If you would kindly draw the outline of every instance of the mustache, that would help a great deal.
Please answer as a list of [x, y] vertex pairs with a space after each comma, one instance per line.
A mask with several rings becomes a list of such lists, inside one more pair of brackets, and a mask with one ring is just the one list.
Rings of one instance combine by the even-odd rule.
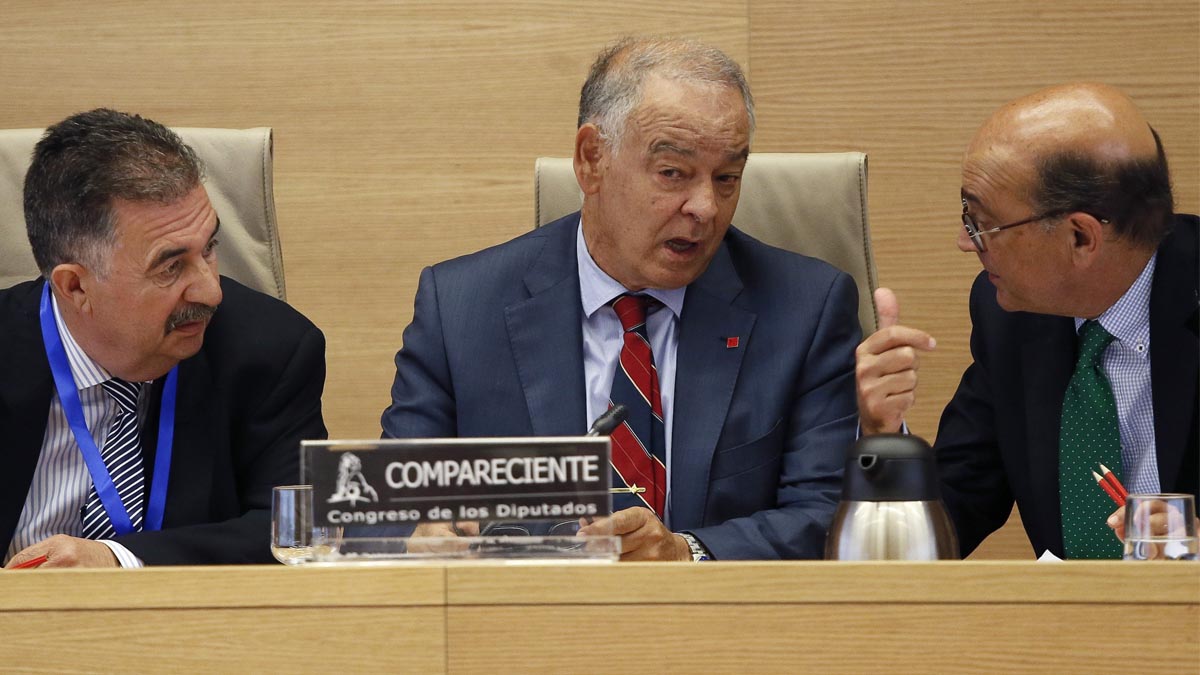
[[165, 334], [168, 334], [181, 325], [198, 321], [205, 321], [211, 318], [216, 311], [218, 307], [197, 303], [192, 303], [174, 313], [168, 318], [165, 328]]

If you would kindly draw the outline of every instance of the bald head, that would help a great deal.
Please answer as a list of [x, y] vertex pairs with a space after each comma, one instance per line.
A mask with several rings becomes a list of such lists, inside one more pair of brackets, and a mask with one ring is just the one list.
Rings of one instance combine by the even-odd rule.
[[1111, 222], [1115, 234], [1138, 246], [1153, 247], [1165, 236], [1174, 209], [1165, 155], [1158, 137], [1133, 101], [1119, 90], [1105, 84], [1079, 83], [1048, 87], [1004, 105], [989, 118], [974, 137], [967, 151], [967, 160], [1006, 166], [1004, 170], [1027, 176], [1023, 196], [1040, 212], [1068, 213], [1081, 210]]
[[1115, 88], [1101, 84], [1066, 84], [1039, 90], [1003, 106], [992, 115], [977, 134], [973, 144], [1002, 142], [1026, 147], [1036, 158], [1067, 152], [1083, 154], [1100, 161], [1115, 163], [1134, 160], [1153, 160], [1157, 155], [1156, 144], [1149, 125], [1132, 100]]

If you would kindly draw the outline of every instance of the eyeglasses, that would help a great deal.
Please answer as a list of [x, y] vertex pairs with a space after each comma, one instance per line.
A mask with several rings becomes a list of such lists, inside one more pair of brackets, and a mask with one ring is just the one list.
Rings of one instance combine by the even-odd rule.
[[[1045, 212], [1023, 220], [985, 230], [981, 230], [969, 212], [967, 200], [963, 199], [962, 204], [963, 208], [962, 217], [963, 226], [978, 252], [983, 252], [987, 250], [985, 242], [982, 235], [995, 233], [1007, 229], [1049, 218], [1061, 216], [1074, 210], [1054, 210]], [[1108, 224], [1109, 220], [1090, 214], [1103, 224]]]
[[[551, 523], [526, 521], [516, 522], [490, 522], [483, 525], [480, 533], [480, 537], [547, 537], [539, 544], [526, 544], [526, 548], [534, 547], [562, 554], [584, 550], [586, 541], [574, 537], [580, 528], [578, 520]], [[509, 547], [502, 539], [498, 541], [488, 541], [471, 546], [481, 557], [504, 556]]]

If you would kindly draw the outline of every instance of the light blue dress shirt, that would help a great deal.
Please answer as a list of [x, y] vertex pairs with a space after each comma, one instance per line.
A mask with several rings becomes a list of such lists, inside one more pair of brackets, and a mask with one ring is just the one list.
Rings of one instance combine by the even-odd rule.
[[[1102, 355], [1102, 368], [1112, 387], [1118, 416], [1123, 468], [1121, 478], [1129, 493], [1158, 493], [1160, 488], [1156, 454], [1151, 376], [1151, 359], [1149, 301], [1156, 260], [1156, 253], [1123, 296], [1098, 318], [1100, 325], [1114, 337]], [[1076, 317], [1075, 323], [1077, 333], [1086, 319]]]
[[[623, 330], [611, 302], [617, 297], [630, 291], [599, 268], [589, 253], [582, 234], [582, 221], [577, 233], [577, 257], [583, 315], [583, 357], [588, 421], [593, 420], [606, 410], [623, 340]], [[668, 483], [665, 520], [669, 526], [670, 496], [669, 479], [671, 472], [673, 408], [678, 340], [678, 319], [681, 313], [686, 292], [684, 287], [676, 289], [647, 289], [639, 293], [655, 298], [663, 305], [651, 310], [647, 317], [647, 331], [658, 376], [663, 413]]]

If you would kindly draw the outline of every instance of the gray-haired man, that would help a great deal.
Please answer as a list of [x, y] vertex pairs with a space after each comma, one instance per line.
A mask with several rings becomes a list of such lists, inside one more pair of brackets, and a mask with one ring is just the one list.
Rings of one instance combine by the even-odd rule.
[[45, 567], [269, 562], [269, 512], [272, 486], [297, 482], [298, 441], [326, 436], [319, 405], [324, 379], [324, 338], [318, 329], [288, 305], [217, 275], [218, 216], [207, 197], [197, 157], [174, 133], [153, 121], [102, 108], [71, 117], [50, 128], [36, 147], [25, 185], [25, 214], [29, 236], [42, 277], [0, 292], [0, 538], [8, 568], [43, 559]]
[[753, 101], [740, 67], [715, 48], [684, 40], [634, 39], [621, 42], [600, 54], [583, 86], [574, 154], [575, 173], [584, 195], [583, 210], [495, 248], [427, 268], [422, 274], [412, 323], [405, 331], [390, 405], [381, 418], [385, 436], [397, 437], [565, 435], [582, 433], [613, 401], [644, 408], [614, 434], [614, 483], [628, 488], [627, 501], [615, 500], [612, 530], [622, 537], [623, 560], [819, 558], [838, 496], [843, 452], [855, 435], [853, 352], [859, 336], [856, 289], [850, 277], [824, 263], [767, 246], [730, 227], [753, 134]]

